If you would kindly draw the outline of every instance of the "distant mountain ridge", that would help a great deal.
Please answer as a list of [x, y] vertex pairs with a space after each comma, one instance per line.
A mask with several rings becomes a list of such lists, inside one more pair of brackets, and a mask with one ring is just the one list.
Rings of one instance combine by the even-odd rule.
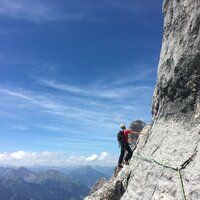
[[76, 169], [68, 174], [68, 175], [71, 179], [83, 184], [84, 185], [90, 188], [92, 188], [98, 179], [102, 177], [108, 178], [109, 176], [96, 170], [89, 166], [81, 166], [80, 168]]
[[10, 168], [0, 168], [0, 200], [28, 200], [32, 199], [37, 200], [80, 200], [84, 198], [89, 192], [89, 188], [83, 185], [72, 180], [64, 174], [58, 171], [54, 170], [49, 170], [45, 172], [41, 173], [35, 173], [25, 168], [14, 169]]
[[[64, 168], [59, 169], [55, 168], [54, 169], [48, 168], [41, 168], [40, 170], [32, 168], [28, 169], [24, 167], [17, 168], [9, 167], [0, 167], [0, 200], [81, 200], [87, 195], [88, 195], [91, 189], [99, 178], [107, 178], [111, 175], [112, 167], [101, 167], [95, 166], [94, 168], [89, 166], [76, 166], [74, 170], [64, 170]], [[106, 174], [100, 172], [100, 171], [109, 172]], [[96, 170], [97, 168], [101, 171]]]

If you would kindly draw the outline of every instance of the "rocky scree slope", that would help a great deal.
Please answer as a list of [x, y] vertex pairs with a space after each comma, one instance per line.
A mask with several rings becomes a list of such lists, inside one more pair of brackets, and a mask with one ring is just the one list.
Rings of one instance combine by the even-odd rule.
[[153, 122], [150, 126], [146, 126], [144, 130], [145, 136], [141, 137], [137, 148], [132, 158], [130, 166], [125, 167], [115, 176], [114, 176], [99, 189], [86, 198], [86, 200], [119, 200], [117, 199], [128, 200], [132, 199], [139, 200], [176, 200], [180, 199], [195, 200], [200, 199], [200, 124], [200, 26], [200, 0], [163, 0], [164, 28], [162, 46], [158, 71], [158, 77], [156, 86], [153, 97], [152, 111], [153, 117]]

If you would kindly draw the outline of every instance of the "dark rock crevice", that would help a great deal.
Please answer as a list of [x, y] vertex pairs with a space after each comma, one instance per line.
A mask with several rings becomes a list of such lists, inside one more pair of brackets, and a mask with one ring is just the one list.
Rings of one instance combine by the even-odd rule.
[[197, 152], [197, 148], [195, 148], [192, 155], [182, 164], [181, 165], [179, 169], [180, 170], [186, 169], [187, 166], [194, 160], [197, 155], [198, 151]]

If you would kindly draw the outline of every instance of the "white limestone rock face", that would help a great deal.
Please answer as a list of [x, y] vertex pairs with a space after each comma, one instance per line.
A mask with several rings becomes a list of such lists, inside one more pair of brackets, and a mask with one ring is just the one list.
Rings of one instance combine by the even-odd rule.
[[164, 0], [163, 6], [164, 20], [164, 29], [162, 46], [158, 71], [157, 85], [154, 94], [152, 111], [154, 118], [166, 117], [165, 119], [173, 117], [181, 118], [186, 117], [187, 121], [190, 114], [193, 119], [193, 112], [195, 111], [197, 116], [199, 115], [200, 101], [199, 102], [200, 90], [200, 31], [199, 33], [200, 25], [200, 0]]
[[[200, 103], [200, 0], [164, 0], [163, 4], [164, 24], [163, 40], [158, 69], [158, 75], [156, 87], [153, 95], [152, 112], [154, 121], [152, 125], [144, 129], [145, 136], [140, 136], [138, 146], [132, 157], [130, 165], [123, 168], [117, 175], [112, 177], [104, 186], [85, 199], [90, 200], [165, 200], [177, 200], [181, 199], [194, 200], [200, 200]], [[180, 174], [182, 179], [183, 184], [181, 187]]]
[[[200, 140], [200, 125], [190, 126], [184, 123], [176, 122], [170, 120], [168, 121], [161, 121], [154, 123], [149, 132], [147, 137], [147, 141], [142, 143], [138, 148], [133, 157], [131, 162], [131, 174], [127, 188], [121, 199], [126, 200], [130, 199], [145, 200], [153, 199], [157, 200], [164, 199], [168, 200], [175, 199], [173, 200], [181, 199], [182, 194], [178, 172], [170, 168], [159, 165], [161, 164], [175, 168], [185, 167], [181, 171], [185, 192], [187, 199], [195, 200], [200, 199], [200, 159], [199, 152], [200, 148], [199, 144]], [[148, 162], [141, 158], [141, 156], [150, 160], [154, 160], [157, 162]]]

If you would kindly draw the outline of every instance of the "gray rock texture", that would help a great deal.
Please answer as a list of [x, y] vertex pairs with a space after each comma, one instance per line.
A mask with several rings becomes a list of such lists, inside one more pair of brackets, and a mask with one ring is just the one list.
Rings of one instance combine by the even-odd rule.
[[126, 166], [114, 176], [98, 190], [85, 199], [88, 200], [180, 200], [178, 199], [196, 200], [200, 200], [200, 97], [200, 4], [200, 0], [164, 0], [163, 4], [164, 24], [163, 40], [158, 69], [158, 77], [156, 87], [153, 96], [152, 110], [153, 118], [153, 123], [143, 129], [144, 136], [140, 136], [136, 151], [134, 153], [129, 166]]
[[190, 114], [193, 119], [193, 112], [195, 111], [198, 117], [200, 107], [199, 103], [200, 89], [200, 31], [199, 33], [200, 25], [200, 0], [164, 0], [163, 4], [164, 22], [164, 29], [162, 46], [158, 71], [157, 85], [154, 93], [152, 113], [154, 117], [158, 118], [162, 117], [169, 118], [174, 117], [181, 118], [186, 117], [186, 121]]
[[91, 190], [90, 194], [94, 193], [95, 192], [101, 188], [103, 187], [103, 186], [107, 181], [107, 179], [106, 179], [103, 177], [97, 180], [97, 181]]
[[[141, 132], [145, 126], [146, 125], [143, 121], [139, 120], [136, 120], [134, 121], [130, 124], [129, 129], [137, 132]], [[128, 139], [129, 142], [133, 151], [136, 149], [138, 141], [138, 137], [140, 136], [133, 134], [129, 134]]]

